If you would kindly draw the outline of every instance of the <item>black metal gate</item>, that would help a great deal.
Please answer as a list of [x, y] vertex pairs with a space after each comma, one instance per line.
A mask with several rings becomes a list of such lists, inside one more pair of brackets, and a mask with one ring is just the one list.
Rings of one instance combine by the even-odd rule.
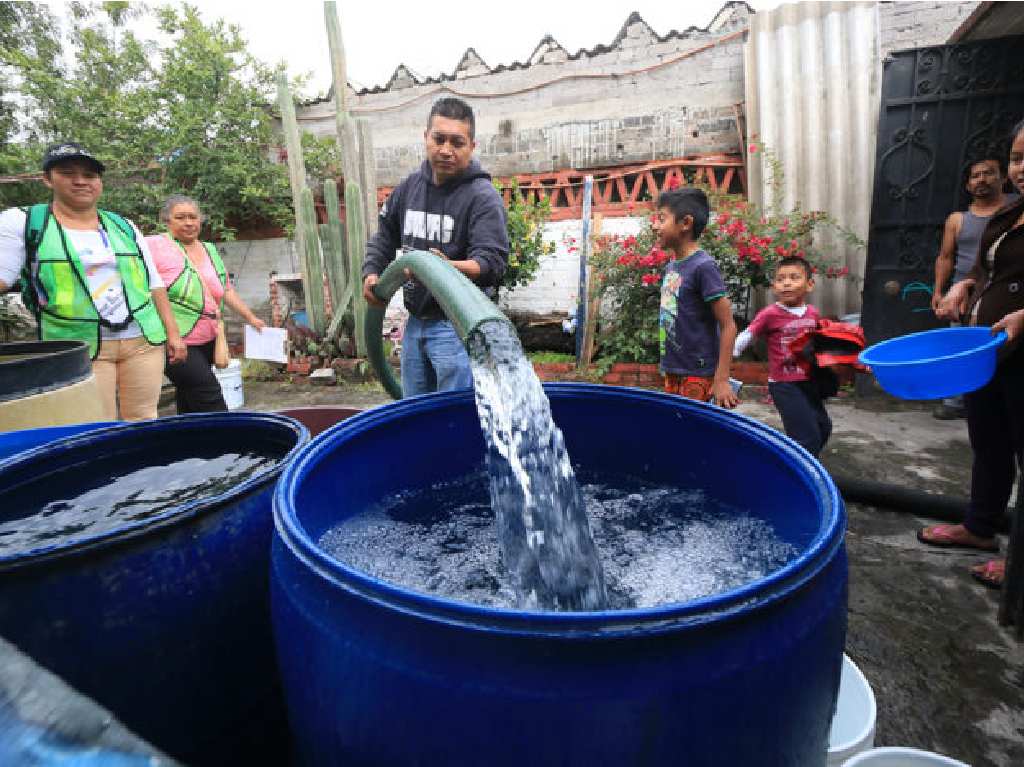
[[868, 343], [939, 326], [930, 308], [935, 258], [939, 248], [942, 226], [949, 213], [966, 208], [965, 172], [970, 161], [989, 144], [1007, 152], [1010, 128], [1024, 116], [1024, 37], [1004, 38], [897, 52], [885, 61], [867, 261], [863, 294], [862, 321]]

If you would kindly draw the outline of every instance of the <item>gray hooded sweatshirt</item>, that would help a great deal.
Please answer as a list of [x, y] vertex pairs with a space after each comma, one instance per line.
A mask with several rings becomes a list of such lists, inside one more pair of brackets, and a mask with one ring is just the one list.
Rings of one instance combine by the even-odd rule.
[[[380, 211], [378, 231], [368, 242], [362, 273], [363, 278], [371, 274], [379, 275], [396, 257], [396, 250], [403, 248], [419, 250], [438, 249], [451, 260], [475, 260], [482, 270], [476, 283], [484, 289], [498, 285], [507, 267], [509, 248], [506, 225], [507, 215], [502, 199], [492, 185], [490, 176], [474, 158], [463, 174], [441, 185], [436, 185], [428, 162], [424, 161], [420, 169], [406, 178], [393, 191]], [[413, 316], [423, 319], [443, 318], [441, 309], [423, 284], [411, 279], [403, 288], [405, 306]]]

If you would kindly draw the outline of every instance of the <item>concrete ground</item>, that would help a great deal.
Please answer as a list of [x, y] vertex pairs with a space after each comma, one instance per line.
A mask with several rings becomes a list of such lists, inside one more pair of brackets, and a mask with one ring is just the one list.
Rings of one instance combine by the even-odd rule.
[[[876, 745], [905, 746], [940, 752], [978, 767], [1024, 765], [1024, 645], [996, 621], [998, 595], [973, 582], [967, 568], [986, 559], [982, 553], [927, 548], [916, 541], [916, 529], [931, 522], [927, 518], [849, 503], [847, 543], [850, 566], [849, 625], [846, 650], [870, 680], [878, 703]], [[964, 421], [941, 422], [932, 418], [928, 410], [890, 406], [856, 407], [851, 400], [832, 401], [829, 408], [836, 428], [822, 459], [831, 470], [934, 492], [964, 496], [968, 493], [971, 455]], [[389, 400], [375, 383], [314, 387], [301, 379], [296, 382], [245, 382], [246, 407], [263, 410], [318, 404], [369, 407]], [[738, 410], [780, 428], [777, 413], [755, 395]]]

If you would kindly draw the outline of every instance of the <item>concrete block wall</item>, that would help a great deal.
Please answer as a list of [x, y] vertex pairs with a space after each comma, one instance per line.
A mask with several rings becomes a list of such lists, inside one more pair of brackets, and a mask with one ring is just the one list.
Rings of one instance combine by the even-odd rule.
[[[544, 240], [555, 245], [555, 252], [543, 258], [533, 283], [511, 291], [502, 291], [499, 304], [505, 311], [541, 314], [568, 313], [574, 312], [578, 302], [579, 268], [580, 253], [574, 247], [573, 239], [579, 242], [583, 223], [579, 219], [548, 223], [544, 230]], [[601, 233], [622, 235], [637, 234], [640, 230], [643, 220], [637, 217], [604, 218]]]
[[904, 0], [895, 2], [879, 2], [880, 45], [883, 58], [893, 51], [945, 44], [950, 36], [980, 3], [974, 1], [962, 2], [953, 1], [947, 2], [920, 0]]
[[[740, 149], [733, 107], [743, 101], [743, 35], [730, 37], [744, 29], [749, 11], [744, 3], [727, 3], [708, 29], [692, 28], [659, 36], [637, 14], [631, 15], [613, 44], [571, 54], [551, 38], [545, 38], [526, 63], [486, 70], [470, 48], [450, 80], [415, 83], [401, 66], [386, 89], [353, 93], [353, 113], [370, 120], [373, 131], [379, 184], [395, 185], [424, 159], [422, 135], [430, 108], [436, 99], [455, 92], [471, 103], [477, 116], [478, 159], [494, 175], [619, 165], [702, 153], [735, 152]], [[332, 102], [316, 102], [297, 110], [301, 128], [319, 135], [333, 135], [335, 128]]]
[[[216, 244], [236, 291], [257, 316], [270, 324], [271, 316], [269, 285], [271, 272], [286, 274], [299, 272], [299, 267], [291, 240], [283, 238], [261, 240], [232, 241]], [[227, 331], [230, 341], [241, 340], [243, 320], [229, 308], [225, 313]]]

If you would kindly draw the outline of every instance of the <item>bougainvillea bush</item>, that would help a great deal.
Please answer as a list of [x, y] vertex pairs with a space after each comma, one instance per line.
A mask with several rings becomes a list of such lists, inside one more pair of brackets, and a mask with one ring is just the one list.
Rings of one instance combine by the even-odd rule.
[[[739, 197], [708, 193], [713, 215], [700, 240], [701, 247], [718, 262], [735, 308], [746, 309], [752, 289], [769, 286], [778, 260], [788, 256], [804, 257], [818, 276], [840, 278], [847, 276], [848, 268], [834, 265], [827, 254], [815, 247], [813, 233], [826, 228], [833, 229], [845, 240], [864, 245], [852, 233], [841, 228], [828, 214], [818, 211], [803, 211], [798, 207], [783, 214], [769, 213]], [[624, 362], [658, 362], [658, 311], [663, 268], [674, 257], [657, 247], [650, 215], [636, 235], [602, 235], [595, 238], [590, 261], [595, 289], [601, 299], [602, 321], [599, 337], [599, 357]]]

